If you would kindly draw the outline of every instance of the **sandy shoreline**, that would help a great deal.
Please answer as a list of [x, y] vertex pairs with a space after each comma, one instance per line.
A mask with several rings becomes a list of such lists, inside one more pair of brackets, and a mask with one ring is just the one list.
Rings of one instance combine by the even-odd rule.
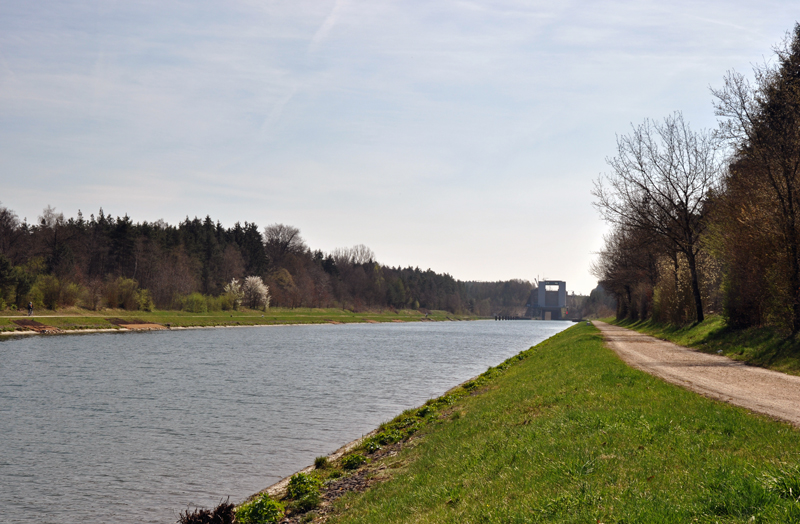
[[0, 336], [19, 336], [40, 335], [45, 336], [79, 334], [98, 333], [124, 333], [158, 331], [175, 331], [201, 329], [234, 328], [276, 327], [287, 326], [304, 326], [327, 325], [364, 324], [398, 323], [415, 322], [431, 322], [431, 319], [409, 320], [404, 320], [392, 319], [384, 322], [380, 321], [370, 320], [354, 322], [345, 322], [337, 321], [305, 323], [271, 323], [244, 325], [191, 326], [181, 326], [165, 327], [162, 329], [139, 329], [111, 328], [58, 330], [57, 332], [43, 333], [31, 330], [21, 331], [4, 331], [0, 332]]

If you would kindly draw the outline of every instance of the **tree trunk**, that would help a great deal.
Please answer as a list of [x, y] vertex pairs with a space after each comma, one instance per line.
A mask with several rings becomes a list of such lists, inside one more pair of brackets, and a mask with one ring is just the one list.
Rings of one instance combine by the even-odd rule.
[[792, 308], [791, 329], [791, 333], [794, 338], [800, 331], [800, 263], [798, 260], [798, 243], [796, 235], [793, 235], [788, 239], [789, 243], [790, 269], [789, 280], [788, 284], [791, 291]]
[[618, 297], [617, 306], [617, 320], [623, 320], [628, 318], [630, 310], [629, 304], [630, 302], [631, 292], [630, 287], [626, 285], [623, 289], [623, 294]]
[[704, 316], [702, 302], [696, 265], [696, 257], [692, 246], [691, 245], [686, 254], [691, 276], [692, 290], [696, 312], [696, 322], [703, 322]]
[[679, 268], [678, 255], [677, 251], [673, 251], [672, 256], [674, 276], [674, 288], [676, 301], [680, 295], [679, 276]]
[[791, 326], [791, 334], [793, 338], [800, 330], [800, 261], [798, 261], [798, 242], [796, 212], [794, 193], [796, 184], [793, 170], [783, 165], [783, 181], [786, 185], [785, 209], [786, 231], [785, 235], [789, 259], [789, 280], [788, 284], [792, 303]]

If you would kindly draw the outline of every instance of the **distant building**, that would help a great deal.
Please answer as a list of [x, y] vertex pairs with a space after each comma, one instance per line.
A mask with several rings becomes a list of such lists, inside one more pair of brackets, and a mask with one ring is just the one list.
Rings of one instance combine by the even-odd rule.
[[539, 282], [538, 287], [532, 291], [528, 306], [528, 313], [531, 318], [546, 320], [558, 320], [567, 319], [568, 312], [567, 307], [567, 300], [566, 281], [561, 281], [548, 280]]

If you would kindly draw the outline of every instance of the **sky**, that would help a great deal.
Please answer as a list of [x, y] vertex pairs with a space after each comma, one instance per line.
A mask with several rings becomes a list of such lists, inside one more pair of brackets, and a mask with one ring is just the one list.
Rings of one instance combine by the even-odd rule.
[[586, 294], [597, 284], [589, 269], [607, 229], [592, 205], [591, 187], [615, 153], [616, 138], [647, 118], [660, 119], [679, 110], [695, 129], [717, 127], [710, 87], [720, 87], [728, 69], [749, 74], [754, 64], [763, 63], [797, 21], [797, 6], [788, 1], [591, 1], [347, 0], [35, 1], [0, 0], [0, 203], [33, 223], [48, 204], [68, 216], [103, 212], [140, 222], [162, 219], [170, 223], [207, 215], [227, 228], [238, 222], [295, 225], [311, 248], [325, 251], [361, 244], [371, 247], [381, 264], [443, 271], [461, 280], [565, 279], [569, 291]]

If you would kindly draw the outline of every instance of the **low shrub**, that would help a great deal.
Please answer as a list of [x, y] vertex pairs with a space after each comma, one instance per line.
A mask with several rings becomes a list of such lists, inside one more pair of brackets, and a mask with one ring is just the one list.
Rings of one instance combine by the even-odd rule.
[[83, 293], [83, 288], [79, 284], [73, 283], [68, 283], [64, 285], [63, 284], [60, 295], [60, 304], [63, 306], [70, 307], [74, 306], [78, 303], [79, 299]]
[[38, 278], [34, 287], [37, 290], [41, 293], [43, 305], [47, 308], [53, 310], [57, 308], [60, 296], [61, 288], [61, 284], [55, 276], [49, 275], [45, 275]]
[[315, 515], [314, 513], [310, 513], [305, 515], [298, 521], [302, 524], [305, 524], [314, 521]]
[[345, 456], [341, 460], [341, 466], [346, 470], [354, 470], [362, 465], [368, 461], [365, 456], [361, 454], [357, 453], [353, 453]]
[[292, 499], [298, 499], [310, 493], [317, 492], [318, 494], [322, 481], [314, 475], [303, 473], [297, 473], [290, 478], [287, 489], [287, 496]]
[[434, 413], [434, 409], [431, 405], [427, 404], [417, 409], [416, 414], [417, 417], [423, 418]]
[[265, 524], [274, 523], [280, 521], [284, 515], [284, 506], [279, 502], [274, 500], [266, 493], [262, 493], [260, 496], [236, 508], [235, 513], [236, 524]]
[[462, 385], [463, 389], [469, 392], [471, 392], [478, 388], [479, 386], [478, 380], [470, 380]]
[[141, 289], [138, 294], [138, 309], [142, 311], [152, 312], [154, 309], [154, 303], [150, 291], [146, 289]]
[[399, 441], [411, 435], [420, 427], [423, 418], [432, 414], [433, 410], [431, 406], [423, 406], [422, 408], [407, 410], [390, 421], [379, 425], [380, 432], [376, 437], [381, 444], [387, 444]]
[[194, 313], [206, 313], [208, 310], [206, 298], [200, 292], [194, 292], [184, 297], [182, 301], [182, 310]]
[[320, 456], [315, 458], [314, 465], [316, 469], [327, 469], [330, 465], [328, 458], [325, 456]]
[[119, 306], [129, 311], [135, 310], [139, 310], [139, 293], [138, 284], [136, 280], [119, 277], [116, 282], [118, 293]]
[[208, 312], [218, 312], [223, 310], [222, 303], [224, 299], [220, 296], [216, 297], [212, 296], [206, 296], [207, 308]]
[[220, 503], [217, 507], [212, 510], [204, 509], [196, 509], [192, 512], [186, 511], [180, 514], [178, 524], [234, 524], [234, 505], [226, 501]]
[[35, 309], [40, 309], [45, 308], [44, 295], [37, 285], [33, 285], [27, 294], [23, 295], [23, 299], [19, 301], [20, 295], [17, 295], [18, 299], [18, 304], [20, 308], [26, 307], [28, 302], [32, 302]]
[[377, 436], [373, 436], [363, 442], [363, 449], [369, 453], [373, 453], [381, 449], [381, 445], [378, 441]]
[[455, 396], [449, 395], [430, 400], [420, 408], [405, 411], [390, 421], [379, 426], [380, 432], [367, 439], [361, 444], [360, 448], [368, 453], [373, 453], [379, 450], [383, 446], [393, 444], [407, 438], [416, 432], [424, 423], [424, 419], [434, 416], [438, 408], [452, 404], [455, 400]]
[[321, 501], [320, 489], [322, 482], [319, 478], [314, 475], [303, 473], [297, 473], [291, 477], [287, 489], [287, 494], [288, 498], [292, 499], [291, 509], [296, 511], [305, 512], [318, 507]]
[[298, 512], [304, 513], [319, 507], [321, 500], [321, 496], [319, 492], [310, 493], [296, 500], [291, 503], [291, 509]]
[[375, 438], [378, 444], [382, 445], [386, 445], [394, 443], [402, 440], [405, 436], [403, 432], [393, 429], [376, 434]]
[[[30, 292], [29, 300], [38, 308], [43, 307], [54, 310], [62, 306], [71, 307], [76, 305], [83, 292], [83, 288], [79, 284], [63, 281], [52, 275], [38, 276]], [[26, 305], [27, 301], [23, 299], [23, 304]]]
[[428, 400], [422, 408], [429, 407], [434, 410], [450, 406], [457, 400], [457, 396], [453, 394], [448, 394], [437, 398]]
[[295, 499], [289, 500], [286, 505], [286, 510], [291, 514], [302, 513], [306, 513], [312, 510], [317, 509], [322, 502], [322, 496], [319, 491], [313, 491]]
[[107, 307], [112, 308], [122, 308], [130, 311], [139, 309], [139, 295], [138, 282], [132, 279], [121, 277], [113, 280], [109, 277], [103, 285], [102, 291], [102, 295]]
[[91, 279], [83, 289], [81, 300], [85, 306], [95, 311], [101, 306], [103, 297], [103, 282], [99, 279]]
[[237, 303], [238, 299], [236, 295], [229, 293], [224, 293], [218, 297], [220, 308], [223, 311], [229, 311], [237, 309]]

